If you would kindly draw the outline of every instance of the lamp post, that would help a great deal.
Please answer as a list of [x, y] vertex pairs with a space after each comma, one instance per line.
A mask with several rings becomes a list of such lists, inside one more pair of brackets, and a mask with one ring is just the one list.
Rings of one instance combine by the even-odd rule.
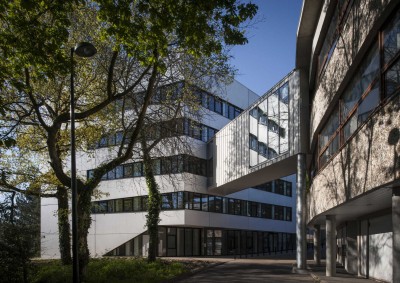
[[70, 136], [71, 138], [71, 182], [72, 204], [72, 244], [73, 266], [73, 283], [80, 283], [79, 270], [78, 247], [78, 236], [77, 201], [77, 189], [76, 166], [76, 159], [75, 136], [75, 109], [74, 86], [74, 61], [73, 57], [74, 53], [81, 57], [91, 57], [95, 55], [97, 51], [95, 47], [90, 43], [85, 42], [81, 42], [71, 49], [70, 60], [71, 60], [70, 99], [70, 108], [71, 130]]

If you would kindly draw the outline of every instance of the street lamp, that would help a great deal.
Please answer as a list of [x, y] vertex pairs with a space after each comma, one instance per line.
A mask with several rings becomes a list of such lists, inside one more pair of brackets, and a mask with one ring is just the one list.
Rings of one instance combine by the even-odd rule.
[[77, 201], [77, 189], [76, 166], [76, 159], [75, 136], [75, 109], [74, 86], [74, 62], [73, 58], [74, 52], [77, 56], [89, 58], [95, 55], [97, 51], [95, 47], [91, 43], [85, 42], [79, 42], [75, 47], [71, 48], [71, 53], [70, 58], [71, 62], [70, 97], [70, 108], [71, 130], [71, 181], [72, 203], [72, 244], [73, 266], [73, 283], [80, 283], [79, 272], [78, 245], [78, 236]]

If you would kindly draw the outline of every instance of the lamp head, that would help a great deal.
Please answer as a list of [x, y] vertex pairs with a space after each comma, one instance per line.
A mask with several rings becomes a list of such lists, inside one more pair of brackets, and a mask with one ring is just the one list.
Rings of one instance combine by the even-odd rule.
[[94, 56], [97, 52], [97, 51], [94, 45], [90, 43], [86, 42], [81, 42], [75, 45], [74, 50], [75, 54], [81, 57], [90, 57]]

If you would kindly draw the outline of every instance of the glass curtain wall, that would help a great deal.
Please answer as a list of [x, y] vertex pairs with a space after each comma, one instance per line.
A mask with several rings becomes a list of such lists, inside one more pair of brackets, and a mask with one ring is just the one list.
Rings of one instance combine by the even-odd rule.
[[250, 141], [249, 146], [250, 150], [257, 153], [257, 155], [251, 154], [250, 166], [258, 165], [257, 164], [276, 157], [281, 154], [288, 152], [289, 148], [289, 102], [290, 98], [289, 91], [289, 86], [288, 82], [286, 82], [267, 95], [265, 99], [256, 105], [249, 111], [250, 119]]

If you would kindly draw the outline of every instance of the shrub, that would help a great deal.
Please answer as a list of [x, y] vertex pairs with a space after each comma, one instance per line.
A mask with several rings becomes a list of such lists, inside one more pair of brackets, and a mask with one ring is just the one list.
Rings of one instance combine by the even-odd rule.
[[[88, 283], [106, 283], [113, 282], [124, 283], [137, 282], [146, 283], [161, 282], [175, 277], [186, 271], [186, 270], [183, 264], [176, 262], [170, 262], [158, 260], [156, 262], [150, 263], [143, 259], [133, 259], [129, 258], [125, 259], [117, 258], [109, 259], [92, 259], [88, 266], [88, 271], [86, 281]], [[50, 262], [36, 264], [36, 272], [32, 279], [32, 282], [37, 283], [57, 283], [72, 282], [72, 270], [71, 266], [63, 266], [57, 261]]]

